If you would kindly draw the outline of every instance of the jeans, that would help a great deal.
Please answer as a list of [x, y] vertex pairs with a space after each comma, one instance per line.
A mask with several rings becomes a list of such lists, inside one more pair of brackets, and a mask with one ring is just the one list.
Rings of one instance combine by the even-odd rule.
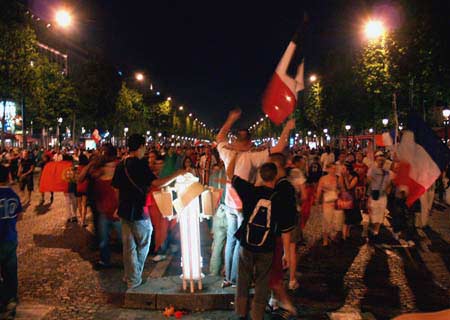
[[108, 264], [110, 263], [109, 235], [111, 230], [114, 229], [116, 230], [119, 239], [122, 239], [121, 222], [119, 221], [114, 221], [107, 218], [104, 214], [100, 214], [99, 219], [99, 239], [100, 259], [103, 263]]
[[0, 243], [0, 264], [1, 276], [3, 279], [3, 283], [0, 283], [0, 305], [3, 303], [7, 303], [12, 299], [17, 298], [18, 285], [17, 264], [17, 242], [11, 242], [7, 241]]
[[237, 279], [238, 269], [239, 251], [240, 245], [238, 240], [236, 239], [235, 234], [242, 222], [243, 218], [242, 213], [235, 209], [234, 208], [226, 207], [227, 227], [227, 237], [225, 249], [225, 276], [226, 280], [236, 285]]
[[137, 286], [142, 282], [142, 273], [149, 250], [153, 228], [150, 219], [139, 220], [132, 222], [125, 219], [121, 219], [122, 223], [122, 233], [123, 253], [123, 257], [125, 278], [129, 288]]
[[269, 278], [272, 265], [273, 256], [273, 252], [254, 253], [242, 247], [240, 248], [239, 263], [239, 275], [235, 300], [235, 310], [237, 315], [243, 317], [247, 316], [248, 312], [249, 294], [252, 280], [255, 279], [255, 287], [254, 296], [252, 300], [251, 315], [251, 320], [263, 320], [269, 292]]
[[224, 247], [226, 241], [227, 235], [227, 225], [226, 210], [225, 206], [221, 204], [217, 210], [213, 218], [213, 240], [211, 257], [210, 262], [210, 274], [214, 276], [219, 275], [222, 263], [222, 251]]

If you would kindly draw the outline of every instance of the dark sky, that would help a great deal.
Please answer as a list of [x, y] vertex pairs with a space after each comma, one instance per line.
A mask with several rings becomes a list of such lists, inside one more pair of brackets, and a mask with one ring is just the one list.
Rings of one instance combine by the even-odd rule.
[[[74, 0], [70, 3], [79, 20], [80, 32], [104, 51], [106, 56], [128, 76], [135, 70], [143, 70], [163, 94], [172, 96], [175, 102], [183, 105], [211, 127], [220, 126], [230, 109], [237, 106], [244, 110], [242, 125], [250, 124], [261, 116], [260, 102], [264, 89], [289, 41], [303, 17], [304, 10], [308, 12], [310, 23], [305, 45], [305, 76], [312, 72], [321, 72], [321, 61], [335, 49], [352, 45], [357, 34], [355, 26], [366, 13], [362, 8], [369, 7], [370, 0], [349, 0], [241, 1], [131, 0]], [[50, 7], [61, 2], [57, 0], [32, 0], [36, 3]]]
[[261, 115], [260, 102], [263, 91], [294, 31], [302, 19], [304, 10], [310, 15], [310, 34], [307, 40], [307, 71], [316, 69], [327, 50], [335, 45], [339, 30], [330, 30], [333, 26], [340, 1], [336, 0], [298, 1], [210, 1], [206, 2], [190, 1], [139, 1], [103, 0], [98, 2], [95, 11], [101, 10], [96, 22], [104, 27], [103, 37], [104, 45], [110, 57], [125, 71], [144, 70], [164, 93], [173, 97], [177, 103], [185, 105], [210, 126], [220, 126], [230, 108], [240, 106], [244, 112], [243, 124], [257, 119]]

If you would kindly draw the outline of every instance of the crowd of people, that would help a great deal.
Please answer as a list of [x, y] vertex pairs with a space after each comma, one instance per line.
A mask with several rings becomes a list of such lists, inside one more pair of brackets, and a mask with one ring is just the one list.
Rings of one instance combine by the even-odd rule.
[[[126, 148], [117, 148], [106, 142], [96, 150], [64, 149], [5, 150], [0, 156], [0, 199], [4, 202], [0, 222], [0, 259], [3, 283], [7, 294], [1, 297], [3, 305], [9, 308], [17, 302], [17, 235], [15, 225], [23, 206], [29, 205], [34, 187], [36, 167], [42, 170], [52, 161], [66, 161], [72, 163], [71, 173], [68, 177], [68, 187], [64, 194], [68, 225], [77, 223], [86, 228], [90, 220], [88, 212], [92, 213], [93, 228], [99, 255], [95, 268], [111, 268], [110, 240], [113, 229], [123, 249], [124, 280], [129, 288], [135, 288], [143, 284], [142, 273], [149, 252], [153, 253], [152, 260], [156, 263], [179, 250], [179, 235], [174, 221], [169, 221], [162, 216], [152, 193], [171, 183], [179, 176], [189, 173], [197, 177], [201, 183], [223, 190], [216, 212], [209, 227], [213, 240], [208, 270], [211, 275], [223, 277], [222, 287], [236, 287], [236, 314], [243, 318], [250, 314], [252, 319], [262, 319], [267, 306], [281, 309], [290, 314], [297, 314], [286, 290], [295, 290], [300, 287], [296, 277], [298, 246], [306, 241], [303, 231], [307, 225], [313, 207], [320, 208], [322, 246], [329, 246], [331, 242], [344, 243], [351, 237], [361, 237], [367, 241], [378, 241], [381, 226], [387, 216], [391, 219], [394, 238], [414, 246], [415, 227], [425, 227], [434, 197], [435, 189], [428, 190], [413, 207], [406, 206], [407, 188], [398, 188], [392, 183], [396, 168], [395, 154], [387, 150], [374, 150], [370, 144], [367, 148], [341, 149], [328, 146], [316, 150], [302, 146], [288, 147], [289, 135], [295, 125], [294, 119], [287, 122], [276, 146], [254, 148], [248, 129], [237, 130], [234, 141], [229, 141], [229, 132], [242, 113], [238, 110], [232, 110], [213, 144], [186, 145], [178, 143], [148, 145], [144, 137], [136, 134], [129, 136]], [[447, 185], [447, 172], [436, 183], [440, 200]], [[255, 292], [249, 311], [249, 290], [253, 284]], [[9, 186], [17, 183], [21, 192], [19, 198]], [[39, 207], [46, 203], [45, 193], [41, 193]], [[361, 233], [351, 232], [352, 228], [362, 224]], [[286, 286], [282, 280], [286, 269], [289, 279]], [[51, 192], [49, 202], [53, 202], [54, 196]]]

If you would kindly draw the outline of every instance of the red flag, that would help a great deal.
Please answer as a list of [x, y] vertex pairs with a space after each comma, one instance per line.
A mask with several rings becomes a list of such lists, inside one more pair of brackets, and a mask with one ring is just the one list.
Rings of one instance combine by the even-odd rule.
[[[263, 112], [268, 115], [272, 122], [278, 125], [282, 123], [290, 114], [292, 114], [297, 104], [297, 93], [304, 89], [304, 63], [299, 57], [300, 32], [297, 32], [289, 44], [280, 61], [267, 87], [263, 97]], [[294, 70], [289, 75], [288, 70]]]
[[72, 162], [68, 161], [60, 161], [58, 162], [50, 162], [46, 164], [43, 170], [40, 180], [40, 192], [68, 192], [68, 185], [71, 175], [73, 175], [72, 168]]

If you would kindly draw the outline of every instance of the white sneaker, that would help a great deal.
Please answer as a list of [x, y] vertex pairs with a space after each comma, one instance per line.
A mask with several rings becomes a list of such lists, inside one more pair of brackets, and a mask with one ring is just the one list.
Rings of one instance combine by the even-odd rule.
[[166, 255], [161, 255], [160, 254], [156, 255], [155, 257], [153, 257], [152, 261], [155, 262], [159, 262], [165, 260], [167, 258]]

